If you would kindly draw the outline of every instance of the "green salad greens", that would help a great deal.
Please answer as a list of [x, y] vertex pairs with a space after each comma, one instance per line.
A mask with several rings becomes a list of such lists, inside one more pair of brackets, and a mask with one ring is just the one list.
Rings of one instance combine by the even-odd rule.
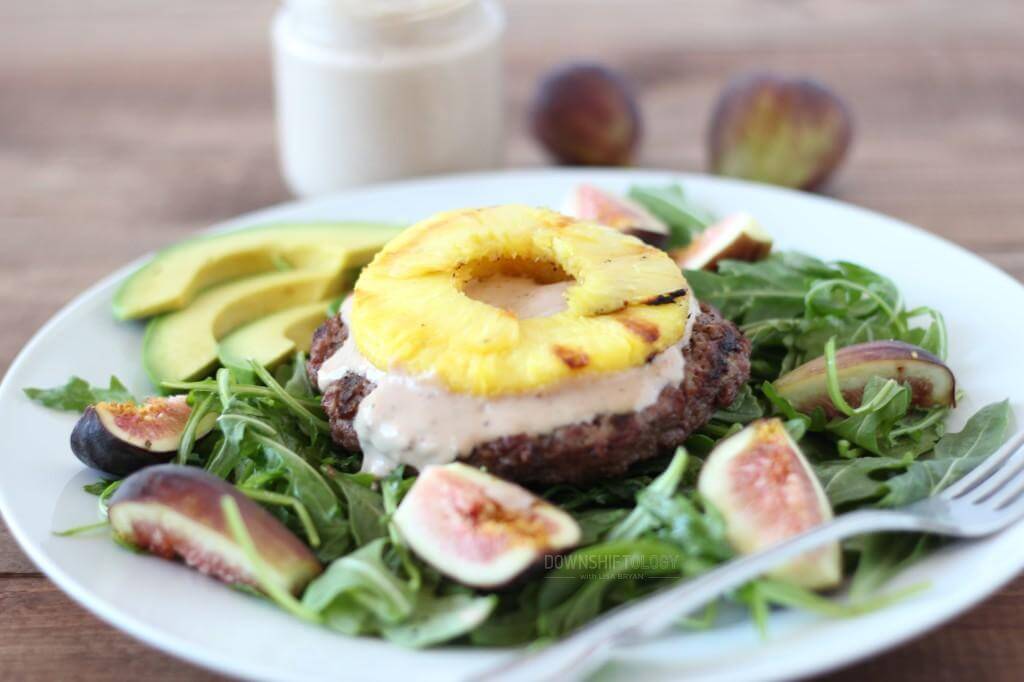
[[[244, 377], [225, 369], [202, 381], [163, 385], [165, 391], [186, 393], [193, 410], [175, 461], [203, 469], [229, 482], [269, 510], [310, 547], [327, 568], [298, 598], [263, 590], [287, 611], [348, 635], [377, 635], [405, 646], [420, 647], [451, 641], [485, 646], [530, 643], [560, 637], [612, 607], [655, 590], [672, 580], [702, 573], [732, 558], [723, 517], [694, 490], [703, 459], [719, 441], [755, 419], [778, 415], [803, 449], [837, 513], [864, 507], [895, 507], [938, 493], [996, 450], [1009, 435], [1011, 414], [1006, 400], [983, 407], [956, 433], [945, 432], [946, 407], [920, 409], [911, 404], [909, 388], [878, 376], [869, 382], [858, 408], [846, 404], [836, 386], [830, 386], [839, 416], [799, 412], [773, 389], [772, 382], [785, 372], [819, 355], [833, 363], [837, 348], [877, 339], [903, 340], [945, 358], [948, 341], [941, 313], [928, 307], [907, 308], [892, 281], [852, 262], [826, 262], [796, 252], [782, 252], [756, 263], [725, 261], [716, 272], [693, 271], [685, 273], [699, 302], [712, 304], [741, 328], [753, 344], [751, 380], [731, 406], [719, 411], [672, 456], [638, 464], [627, 476], [589, 486], [557, 485], [538, 492], [576, 517], [583, 531], [582, 547], [511, 588], [493, 593], [465, 588], [443, 576], [409, 551], [390, 519], [416, 478], [400, 468], [380, 481], [360, 472], [360, 457], [332, 445], [329, 424], [309, 380], [303, 355], [271, 372], [255, 365]], [[889, 576], [930, 549], [935, 541], [914, 535], [882, 535], [853, 540], [844, 546], [852, 594], [840, 601], [769, 578], [754, 581], [730, 596], [763, 624], [772, 604], [802, 608], [829, 616], [843, 616], [882, 606], [895, 596], [877, 594]], [[635, 187], [630, 195], [671, 226], [674, 244], [684, 244], [714, 219], [707, 211], [690, 203], [680, 188]], [[131, 399], [123, 385], [114, 378], [107, 389], [94, 389], [77, 377], [63, 388], [25, 391], [30, 398], [57, 409], [79, 410], [98, 400]], [[214, 435], [196, 441], [195, 426], [208, 413], [218, 414]], [[236, 538], [244, 548], [247, 535], [236, 509], [224, 509]], [[714, 622], [715, 606], [679, 625], [698, 628]], [[103, 481], [86, 487], [104, 502], [119, 482]]]

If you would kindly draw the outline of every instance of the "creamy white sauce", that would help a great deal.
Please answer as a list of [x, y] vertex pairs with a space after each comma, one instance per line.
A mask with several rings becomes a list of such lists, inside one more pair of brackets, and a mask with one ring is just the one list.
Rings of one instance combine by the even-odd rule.
[[[551, 389], [535, 393], [487, 398], [451, 392], [430, 376], [412, 376], [393, 370], [384, 373], [361, 354], [351, 332], [343, 345], [319, 368], [318, 383], [322, 391], [349, 372], [363, 376], [377, 385], [361, 402], [353, 424], [364, 454], [362, 471], [381, 477], [402, 463], [421, 469], [426, 465], [447, 463], [471, 451], [477, 445], [506, 435], [543, 433], [565, 425], [589, 421], [599, 415], [639, 411], [653, 404], [666, 386], [681, 382], [685, 373], [682, 350], [687, 344], [699, 307], [693, 299], [683, 339], [644, 364], [614, 373], [586, 375], [568, 380]], [[554, 314], [564, 307], [563, 293], [570, 283], [529, 286], [539, 293], [534, 301], [520, 282], [509, 282], [510, 278], [490, 278], [467, 288], [467, 295], [516, 312], [521, 318]], [[349, 298], [342, 307], [342, 320], [348, 325]]]

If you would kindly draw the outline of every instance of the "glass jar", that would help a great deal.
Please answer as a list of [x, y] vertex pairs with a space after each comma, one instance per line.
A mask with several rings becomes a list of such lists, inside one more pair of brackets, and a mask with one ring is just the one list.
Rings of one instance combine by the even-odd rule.
[[297, 196], [325, 194], [359, 184], [411, 176], [499, 167], [504, 151], [501, 45], [505, 17], [496, 0], [287, 0], [275, 17], [272, 30], [279, 153], [285, 180]]

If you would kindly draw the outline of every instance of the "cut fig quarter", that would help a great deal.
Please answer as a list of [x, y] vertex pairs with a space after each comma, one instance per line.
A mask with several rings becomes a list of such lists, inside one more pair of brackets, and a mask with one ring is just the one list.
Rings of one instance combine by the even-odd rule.
[[164, 558], [179, 558], [189, 566], [229, 584], [242, 584], [259, 589], [254, 570], [243, 548], [233, 540], [220, 501], [227, 495], [234, 500], [268, 577], [279, 587], [297, 595], [321, 570], [321, 565], [310, 550], [275, 517], [222, 479], [195, 467], [166, 464], [146, 468], [126, 478], [111, 498], [108, 517], [114, 533], [129, 543]]
[[[127, 402], [101, 402], [87, 408], [72, 431], [70, 442], [73, 453], [86, 465], [111, 475], [126, 476], [144, 467], [169, 462], [179, 447], [192, 410], [184, 396], [150, 397], [142, 404]], [[212, 413], [200, 420], [196, 430], [197, 440], [209, 433], [215, 424], [217, 415]]]
[[723, 260], [738, 260], [752, 262], [764, 259], [771, 251], [773, 242], [769, 233], [751, 216], [745, 213], [735, 213], [710, 226], [694, 238], [689, 245], [671, 251], [670, 254], [683, 270], [716, 270], [719, 262]]
[[[766, 419], [753, 422], [741, 431], [719, 443], [708, 456], [698, 480], [698, 490], [724, 517], [729, 543], [741, 554], [756, 553], [832, 519], [833, 512], [823, 489], [804, 456], [779, 419]], [[839, 543], [835, 542], [798, 557], [773, 572], [772, 576], [809, 589], [822, 589], [836, 586], [841, 581], [841, 556]]]
[[665, 246], [669, 237], [669, 229], [667, 225], [640, 205], [627, 198], [610, 193], [588, 184], [582, 184], [575, 186], [566, 199], [563, 212], [578, 219], [596, 222], [634, 236], [651, 245], [660, 248]]
[[462, 463], [453, 463], [424, 469], [394, 515], [395, 525], [410, 548], [425, 561], [442, 573], [467, 586], [494, 589], [508, 586], [530, 569], [539, 566], [545, 556], [562, 553], [576, 546], [581, 540], [581, 528], [571, 516], [519, 486]]
[[[955, 378], [949, 367], [939, 358], [922, 348], [898, 341], [873, 341], [841, 348], [834, 354], [840, 390], [845, 400], [852, 406], [859, 406], [864, 389], [869, 380], [876, 376], [895, 380], [911, 389], [911, 403], [918, 407], [955, 406]], [[800, 411], [808, 414], [820, 406], [830, 418], [840, 414], [829, 396], [825, 357], [821, 356], [788, 372], [775, 381], [774, 389]]]

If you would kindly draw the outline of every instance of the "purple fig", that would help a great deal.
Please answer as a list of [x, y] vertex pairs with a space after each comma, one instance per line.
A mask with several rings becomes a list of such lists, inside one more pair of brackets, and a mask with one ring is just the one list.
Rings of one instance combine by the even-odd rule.
[[619, 196], [584, 183], [573, 188], [567, 198], [563, 210], [567, 215], [583, 220], [596, 222], [634, 236], [655, 247], [662, 248], [667, 243], [669, 236], [669, 229], [667, 225], [640, 205], [625, 197]]
[[[145, 467], [170, 461], [178, 450], [192, 410], [183, 395], [167, 397], [150, 397], [142, 405], [129, 402], [101, 402], [88, 407], [72, 432], [70, 440], [72, 452], [86, 465], [115, 476], [125, 476]], [[211, 413], [197, 423], [196, 439], [201, 438], [211, 431], [218, 415]]]
[[276, 518], [232, 486], [215, 476], [195, 467], [164, 464], [145, 468], [125, 479], [111, 499], [108, 516], [113, 529], [121, 539], [164, 558], [180, 557], [187, 565], [228, 583], [260, 587], [255, 571], [242, 547], [232, 538], [222, 505], [222, 499], [227, 496], [233, 499], [269, 578], [279, 588], [296, 594], [321, 571], [321, 566], [310, 550]]
[[[953, 373], [943, 361], [924, 349], [900, 341], [884, 340], [851, 345], [837, 350], [835, 358], [840, 391], [847, 402], [854, 406], [860, 405], [863, 391], [869, 380], [875, 376], [895, 380], [911, 388], [911, 403], [919, 407], [955, 406], [955, 379]], [[798, 410], [809, 413], [819, 406], [831, 417], [839, 414], [828, 394], [826, 363], [822, 355], [780, 376], [774, 383], [775, 390]]]
[[731, 81], [720, 96], [712, 115], [708, 139], [710, 170], [717, 174], [803, 189], [814, 189], [825, 182], [845, 156], [852, 138], [852, 122], [847, 108], [840, 98], [822, 84], [806, 79], [789, 79], [770, 74], [756, 73], [741, 76]]
[[[833, 519], [833, 511], [822, 487], [806, 459], [779, 419], [756, 420], [736, 434], [719, 442], [707, 458], [698, 480], [698, 491], [723, 515], [730, 544], [741, 554], [756, 553]], [[810, 589], [833, 587], [841, 581], [841, 559], [839, 543], [834, 542], [820, 549], [798, 557], [773, 572], [773, 576]]]
[[580, 542], [581, 528], [570, 515], [519, 486], [462, 463], [424, 468], [394, 515], [394, 522], [408, 545], [425, 561], [441, 572], [468, 586], [491, 589], [506, 586], [548, 556], [566, 551]]
[[717, 270], [718, 263], [723, 260], [739, 260], [753, 262], [766, 258], [770, 253], [772, 246], [772, 238], [751, 215], [737, 212], [710, 226], [694, 238], [689, 245], [670, 251], [670, 254], [683, 270]]
[[641, 119], [634, 95], [625, 78], [617, 72], [598, 64], [574, 63], [557, 68], [544, 78], [534, 99], [531, 112], [532, 129], [536, 137], [557, 162], [570, 165], [624, 165], [630, 162], [641, 135]]

